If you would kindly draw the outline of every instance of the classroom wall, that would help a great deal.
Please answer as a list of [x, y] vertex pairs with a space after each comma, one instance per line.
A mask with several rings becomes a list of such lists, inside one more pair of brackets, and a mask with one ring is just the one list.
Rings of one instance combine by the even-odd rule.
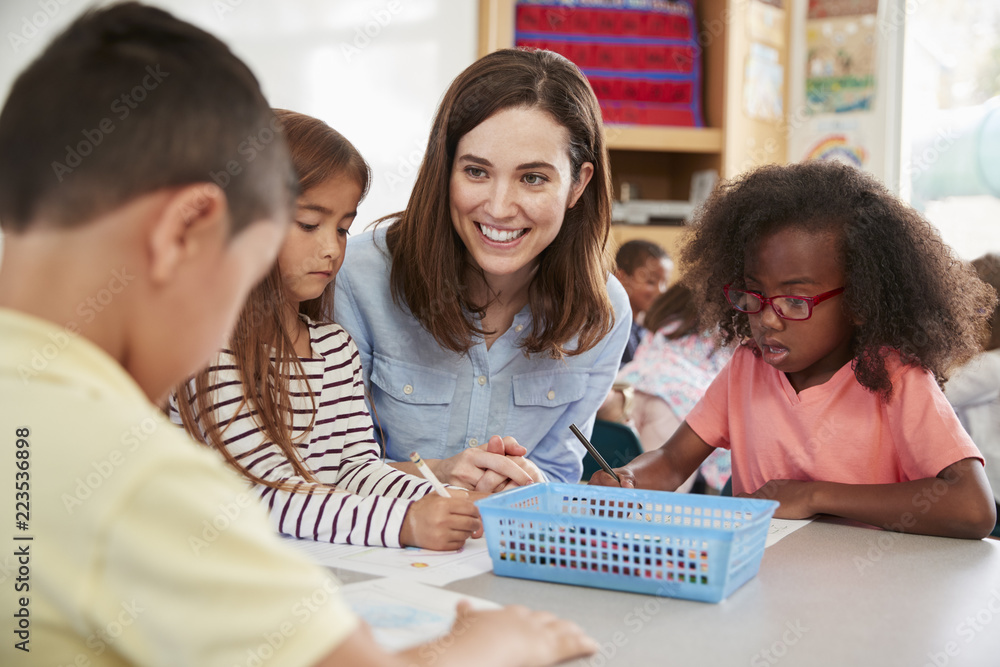
[[[319, 117], [349, 138], [369, 161], [375, 173], [371, 192], [360, 208], [356, 230], [378, 217], [404, 208], [424, 149], [434, 111], [450, 80], [475, 59], [477, 32], [477, 3], [466, 0], [196, 0], [152, 0], [148, 3], [158, 6], [219, 36], [254, 69], [271, 104]], [[16, 76], [62, 28], [93, 3], [76, 0], [4, 0], [0, 5], [0, 99], [5, 99]]]
[[[871, 110], [840, 113], [821, 113], [812, 115], [806, 111], [806, 83], [808, 54], [807, 35], [807, 18], [810, 0], [792, 0], [788, 3], [791, 12], [789, 84], [788, 135], [788, 161], [795, 162], [815, 157], [819, 145], [834, 137], [846, 139], [844, 149], [861, 149], [865, 156], [863, 167], [883, 181], [894, 192], [899, 192], [900, 135], [900, 109], [902, 74], [903, 21], [910, 8], [903, 0], [879, 0], [877, 14], [871, 22], [875, 38], [875, 60], [874, 64], [875, 92]], [[859, 27], [865, 19], [849, 17]]]

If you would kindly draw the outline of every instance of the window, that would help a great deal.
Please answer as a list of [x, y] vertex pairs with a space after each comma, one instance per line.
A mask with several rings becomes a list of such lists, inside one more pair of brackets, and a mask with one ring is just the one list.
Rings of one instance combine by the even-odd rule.
[[973, 259], [987, 252], [1000, 252], [1000, 4], [994, 0], [907, 0], [903, 68], [902, 132], [900, 193], [939, 228], [945, 241], [965, 259]]

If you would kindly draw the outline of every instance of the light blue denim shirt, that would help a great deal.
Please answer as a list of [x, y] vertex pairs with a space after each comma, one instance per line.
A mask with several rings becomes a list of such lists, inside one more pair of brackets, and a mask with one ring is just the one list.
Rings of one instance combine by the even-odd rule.
[[579, 482], [585, 450], [567, 427], [575, 422], [586, 435], [591, 433], [596, 412], [611, 388], [629, 335], [632, 314], [627, 295], [618, 280], [610, 275], [606, 286], [615, 312], [614, 329], [589, 352], [559, 360], [539, 355], [526, 356], [519, 344], [532, 326], [528, 305], [514, 317], [512, 326], [488, 347], [481, 338], [465, 355], [442, 348], [405, 307], [394, 304], [389, 284], [390, 260], [385, 245], [385, 226], [349, 240], [345, 261], [336, 278], [335, 320], [351, 335], [358, 348], [378, 438], [391, 460], [405, 460], [414, 449], [426, 458], [446, 458], [486, 442], [493, 435], [512, 436], [528, 450], [528, 457], [553, 481]]

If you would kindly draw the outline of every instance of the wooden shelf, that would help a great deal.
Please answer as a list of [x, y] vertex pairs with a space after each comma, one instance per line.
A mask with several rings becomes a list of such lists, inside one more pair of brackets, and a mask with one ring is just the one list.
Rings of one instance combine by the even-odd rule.
[[612, 150], [626, 150], [693, 153], [721, 153], [723, 146], [723, 134], [720, 128], [702, 128], [620, 125], [609, 124], [605, 126], [608, 148]]
[[[605, 124], [606, 142], [610, 152], [612, 182], [616, 197], [620, 196], [622, 184], [627, 182], [644, 199], [683, 200], [689, 199], [691, 182], [695, 173], [710, 169], [727, 179], [762, 163], [783, 163], [786, 158], [786, 125], [747, 117], [742, 106], [746, 61], [753, 47], [752, 38], [756, 4], [745, 0], [695, 0], [696, 13], [699, 23], [698, 39], [702, 57], [702, 106], [705, 128]], [[479, 0], [480, 17], [479, 56], [514, 45], [515, 39], [516, 0]], [[617, 244], [636, 238], [646, 238], [661, 244], [675, 257], [688, 227], [675, 226], [613, 224], [612, 235]], [[788, 83], [791, 3], [785, 2], [782, 45], [778, 45], [779, 63], [786, 71], [784, 108], [788, 108], [787, 87]]]
[[[755, 4], [741, 0], [695, 0], [702, 59], [702, 110], [707, 128], [606, 125], [607, 144], [611, 152], [616, 186], [626, 180], [639, 185], [644, 197], [685, 198], [689, 192], [691, 174], [698, 170], [715, 169], [722, 178], [729, 178], [764, 163], [783, 163], [786, 159], [786, 124], [760, 120], [746, 116], [742, 106], [746, 61], [752, 49], [751, 28]], [[500, 48], [512, 47], [515, 40], [516, 0], [479, 0], [480, 17], [479, 56]], [[779, 62], [788, 73], [788, 50], [791, 10], [787, 1], [783, 16], [783, 44], [778, 45]], [[788, 104], [786, 89], [785, 108]]]

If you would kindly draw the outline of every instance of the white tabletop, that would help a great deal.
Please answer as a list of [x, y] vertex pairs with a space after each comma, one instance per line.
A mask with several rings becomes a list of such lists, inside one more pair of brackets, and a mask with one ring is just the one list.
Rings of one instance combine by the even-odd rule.
[[[722, 603], [713, 604], [500, 577], [490, 573], [450, 584], [447, 589], [507, 604], [515, 603], [550, 611], [576, 622], [603, 645], [603, 652], [576, 665], [675, 665], [826, 666], [865, 665], [1000, 666], [1000, 541], [971, 541], [891, 533], [839, 520], [819, 520], [804, 527], [766, 550], [757, 576]], [[346, 582], [368, 577], [340, 570], [336, 571]]]

